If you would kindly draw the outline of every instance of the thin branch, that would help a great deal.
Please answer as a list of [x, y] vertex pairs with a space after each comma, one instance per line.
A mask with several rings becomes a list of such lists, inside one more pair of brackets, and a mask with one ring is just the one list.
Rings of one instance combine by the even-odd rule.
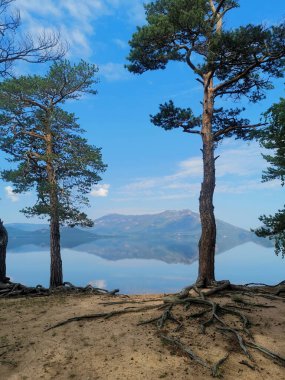
[[38, 152], [28, 151], [27, 154], [28, 157], [32, 159], [32, 158], [40, 160], [44, 159], [43, 158], [43, 156], [37, 153]]
[[252, 125], [236, 126], [231, 126], [223, 129], [214, 133], [214, 139], [216, 139], [221, 136], [233, 131], [235, 131], [241, 129], [253, 129], [262, 126], [266, 125], [266, 123], [260, 123]]
[[38, 138], [42, 140], [46, 141], [46, 137], [45, 136], [32, 131], [20, 131], [19, 134], [23, 135], [27, 135]]
[[216, 12], [216, 8], [214, 4], [213, 0], [210, 0], [210, 4], [213, 14], [217, 13]]
[[[68, 91], [66, 93], [62, 93], [64, 86], [62, 89], [60, 93], [61, 96], [51, 104], [54, 106], [63, 100], [68, 96], [78, 91], [86, 82], [89, 78], [87, 76], [86, 79], [79, 83], [78, 86], [76, 86], [72, 88]], [[66, 84], [68, 84], [67, 81]]]
[[37, 102], [36, 101], [29, 98], [26, 98], [21, 95], [20, 98], [20, 100], [28, 104], [28, 105], [32, 105], [38, 107], [43, 110], [46, 111], [48, 110], [48, 108], [42, 104]]
[[202, 133], [200, 131], [194, 130], [190, 130], [186, 128], [188, 127], [184, 127], [183, 130], [184, 133], [188, 133], [201, 135]]
[[282, 57], [282, 53], [272, 57], [264, 56], [258, 60], [257, 60], [251, 65], [241, 72], [231, 79], [220, 84], [213, 88], [214, 93], [220, 92], [225, 88], [226, 88], [244, 78], [254, 69], [264, 63], [267, 63]]
[[197, 81], [203, 85], [204, 85], [204, 82], [199, 78], [195, 78]]
[[211, 0], [210, 0], [210, 4], [213, 12], [213, 16], [211, 21], [211, 25], [214, 26], [216, 23], [216, 32], [219, 33], [221, 32], [222, 26], [222, 22], [224, 13], [220, 13], [220, 11], [225, 1], [226, 0], [221, 0], [216, 8], [213, 1]]
[[[214, 16], [218, 15], [221, 9], [225, 2], [225, 0], [220, 0], [220, 1], [215, 11], [215, 15]], [[211, 1], [212, 3], [212, 0]]]
[[192, 50], [188, 48], [188, 50], [186, 54], [186, 61], [189, 67], [198, 75], [202, 78], [203, 78], [203, 72], [196, 67], [191, 60], [191, 58]]

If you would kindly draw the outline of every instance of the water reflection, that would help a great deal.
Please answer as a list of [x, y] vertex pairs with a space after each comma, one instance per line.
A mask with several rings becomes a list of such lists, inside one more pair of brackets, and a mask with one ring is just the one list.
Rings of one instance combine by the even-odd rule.
[[[72, 249], [64, 248], [62, 252], [64, 271], [64, 279], [78, 285], [84, 285], [91, 283], [102, 286], [103, 284], [107, 289], [119, 288], [122, 293], [148, 293], [175, 292], [195, 281], [197, 274], [197, 261], [191, 264], [177, 263], [168, 264], [164, 261], [151, 258], [142, 259], [136, 258], [121, 259], [118, 257], [116, 261], [108, 260], [95, 255], [96, 248], [88, 243]], [[246, 243], [216, 256], [216, 267], [217, 279], [228, 279], [235, 283], [258, 282], [265, 282], [271, 284], [284, 280], [285, 270], [285, 260], [275, 256], [272, 248], [266, 248], [254, 243]], [[46, 248], [31, 245], [22, 246], [20, 250], [13, 249], [7, 256], [7, 273], [15, 281], [30, 285], [42, 284], [47, 287], [49, 280], [49, 253]], [[92, 254], [86, 253], [93, 250]]]

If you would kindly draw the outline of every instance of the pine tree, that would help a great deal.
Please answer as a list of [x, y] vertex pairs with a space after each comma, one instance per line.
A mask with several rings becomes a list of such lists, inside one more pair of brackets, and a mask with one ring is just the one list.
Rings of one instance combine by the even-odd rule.
[[0, 148], [7, 153], [10, 161], [17, 164], [17, 168], [2, 171], [2, 179], [12, 182], [16, 193], [20, 193], [35, 189], [37, 196], [36, 204], [21, 211], [27, 216], [48, 217], [50, 225], [50, 244], [51, 262], [50, 287], [55, 287], [61, 285], [63, 281], [60, 247], [60, 224], [90, 226], [94, 223], [78, 208], [89, 204], [87, 195], [93, 186], [101, 179], [98, 173], [105, 171], [100, 149], [87, 144], [86, 139], [81, 136], [83, 132], [76, 120], [75, 115], [64, 110], [60, 106], [70, 99], [78, 99], [83, 94], [97, 94], [92, 86], [97, 82], [94, 78], [98, 68], [83, 61], [76, 65], [71, 65], [67, 60], [53, 64], [46, 76], [24, 76], [17, 79], [6, 80], [0, 84], [0, 108], [2, 112], [0, 116]]
[[[14, 0], [0, 0], [0, 24], [1, 28], [0, 39], [0, 79], [13, 75], [13, 69], [16, 62], [24, 61], [30, 63], [43, 63], [60, 59], [64, 56], [67, 50], [67, 45], [60, 42], [60, 34], [52, 32], [43, 32], [36, 36], [32, 36], [28, 34], [21, 33], [21, 19], [19, 11], [11, 11], [10, 5], [14, 3]], [[3, 281], [6, 277], [6, 245], [2, 245], [2, 253], [0, 257], [0, 281]]]
[[184, 109], [177, 107], [170, 101], [160, 106], [160, 112], [151, 118], [154, 124], [167, 130], [180, 128], [186, 133], [199, 135], [202, 139], [203, 167], [204, 173], [200, 196], [200, 212], [202, 232], [199, 244], [199, 272], [196, 285], [205, 286], [215, 283], [214, 259], [216, 240], [216, 228], [213, 203], [213, 197], [215, 186], [215, 157], [214, 153], [217, 142], [226, 137], [233, 137], [247, 139], [250, 130], [260, 124], [251, 124], [249, 120], [242, 118], [242, 108], [224, 109], [215, 107], [216, 100], [226, 97], [238, 102], [243, 96], [254, 103], [264, 98], [266, 90], [272, 88], [270, 78], [283, 76], [285, 51], [285, 23], [269, 27], [251, 24], [234, 29], [223, 29], [223, 22], [226, 14], [239, 6], [238, 1], [225, 0], [157, 0], [145, 5], [146, 15], [146, 25], [137, 28], [130, 42], [131, 50], [128, 58], [130, 62], [127, 67], [130, 72], [141, 74], [149, 70], [165, 69], [170, 61], [182, 62], [195, 74], [203, 92], [201, 98], [203, 114], [195, 116], [191, 108]]
[[[275, 180], [280, 180], [283, 187], [285, 183], [285, 100], [283, 97], [279, 103], [275, 104], [269, 109], [265, 115], [267, 121], [269, 125], [259, 132], [254, 134], [259, 140], [262, 147], [270, 150], [272, 153], [263, 156], [270, 166], [263, 173], [262, 178], [264, 182]], [[278, 256], [280, 252], [284, 258], [285, 255], [285, 206], [273, 215], [267, 216], [263, 215], [259, 218], [263, 223], [265, 225], [255, 230], [256, 236], [265, 237], [275, 240], [275, 251]]]

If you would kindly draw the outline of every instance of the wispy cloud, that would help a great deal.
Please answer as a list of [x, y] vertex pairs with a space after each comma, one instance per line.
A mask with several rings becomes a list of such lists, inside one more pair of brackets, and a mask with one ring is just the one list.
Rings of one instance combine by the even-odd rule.
[[143, 23], [145, 19], [145, 13], [144, 9], [143, 4], [148, 2], [150, 0], [103, 0], [100, 2], [105, 3], [115, 11], [117, 12], [121, 9], [124, 9], [125, 11], [126, 16], [129, 22], [135, 25], [138, 25]]
[[[35, 0], [17, 0], [15, 7], [20, 10], [24, 28], [32, 35], [37, 36], [45, 30], [60, 31], [62, 38], [68, 42], [70, 46], [70, 54], [79, 57], [89, 57], [92, 53], [91, 37], [96, 33], [96, 21], [101, 17], [115, 15], [119, 17], [124, 17], [126, 20], [135, 25], [143, 23], [144, 17], [143, 0], [83, 0], [79, 1], [75, 0], [47, 0], [43, 1]], [[117, 40], [117, 44], [121, 43], [121, 48], [123, 44], [121, 40]]]
[[[272, 189], [280, 186], [277, 182], [261, 183], [261, 172], [265, 168], [266, 164], [261, 156], [261, 150], [257, 144], [245, 145], [240, 145], [226, 144], [218, 149], [216, 154], [221, 156], [216, 160], [216, 172], [217, 180], [216, 193], [224, 193], [231, 194], [246, 193], [263, 189]], [[118, 199], [123, 200], [123, 198], [139, 198], [144, 197], [149, 200], [162, 199], [182, 199], [186, 198], [197, 197], [199, 193], [201, 185], [203, 173], [203, 165], [201, 157], [196, 156], [182, 161], [177, 164], [177, 170], [168, 175], [144, 178], [137, 179], [122, 187]]]
[[19, 200], [19, 195], [12, 190], [14, 189], [10, 186], [6, 186], [5, 189], [6, 197], [13, 202], [18, 202]]
[[101, 185], [96, 185], [92, 190], [90, 194], [91, 196], [96, 197], [107, 197], [109, 193], [110, 184], [103, 184]]
[[128, 43], [125, 41], [118, 38], [117, 38], [113, 40], [114, 44], [120, 48], [123, 49], [127, 49], [128, 47]]
[[280, 187], [280, 183], [276, 180], [277, 181], [267, 182], [260, 182], [260, 180], [251, 180], [249, 181], [243, 181], [235, 185], [234, 183], [220, 182], [217, 187], [217, 193], [234, 194], [242, 194], [254, 191], [269, 189], [279, 189]]
[[110, 82], [114, 81], [123, 80], [130, 78], [130, 75], [125, 68], [123, 64], [115, 63], [110, 62], [110, 63], [99, 65], [100, 69], [99, 72], [102, 76], [106, 78], [106, 80]]

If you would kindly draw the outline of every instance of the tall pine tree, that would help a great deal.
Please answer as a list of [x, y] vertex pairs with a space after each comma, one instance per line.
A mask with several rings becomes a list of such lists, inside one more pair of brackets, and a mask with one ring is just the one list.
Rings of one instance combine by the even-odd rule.
[[238, 101], [243, 97], [254, 103], [264, 98], [266, 90], [273, 88], [269, 80], [274, 77], [282, 77], [284, 72], [285, 42], [285, 24], [269, 27], [251, 24], [234, 29], [224, 29], [223, 24], [225, 15], [239, 6], [238, 1], [230, 0], [155, 0], [146, 5], [146, 25], [137, 28], [130, 42], [131, 49], [128, 59], [130, 63], [127, 67], [130, 72], [141, 74], [149, 70], [165, 69], [170, 61], [183, 62], [196, 76], [201, 88], [202, 114], [195, 116], [191, 108], [184, 109], [177, 107], [171, 101], [160, 106], [160, 112], [151, 118], [154, 124], [167, 130], [180, 128], [186, 133], [199, 135], [202, 141], [203, 163], [203, 180], [200, 196], [200, 212], [202, 232], [199, 244], [199, 272], [196, 284], [200, 286], [207, 286], [215, 283], [214, 259], [216, 240], [216, 227], [213, 203], [213, 197], [215, 186], [215, 157], [214, 153], [217, 142], [224, 138], [233, 136], [246, 139], [250, 130], [260, 124], [252, 124], [241, 116], [242, 108], [224, 109], [215, 107], [215, 101], [226, 97]]
[[[23, 61], [31, 63], [43, 63], [60, 59], [64, 56], [68, 47], [61, 43], [59, 33], [42, 32], [38, 36], [21, 33], [21, 19], [19, 11], [11, 11], [10, 7], [14, 2], [14, 0], [0, 0], [0, 79], [13, 75], [13, 69], [16, 62]], [[6, 228], [1, 223], [3, 235], [0, 233], [6, 243], [1, 245], [0, 264], [0, 282], [10, 280], [6, 276], [6, 248], [8, 240]]]
[[2, 171], [2, 178], [13, 183], [15, 193], [25, 192], [32, 189], [36, 189], [37, 199], [36, 205], [21, 210], [28, 216], [48, 217], [50, 225], [50, 250], [51, 258], [50, 287], [56, 287], [63, 283], [62, 265], [60, 249], [60, 224], [90, 226], [94, 223], [79, 208], [88, 205], [88, 194], [93, 186], [101, 180], [99, 173], [105, 170], [100, 149], [88, 144], [86, 139], [82, 137], [83, 131], [78, 124], [74, 115], [63, 110], [60, 106], [70, 99], [76, 100], [83, 94], [97, 94], [93, 87], [96, 82], [94, 78], [98, 68], [83, 61], [76, 65], [71, 65], [67, 60], [53, 64], [46, 76], [24, 76], [17, 79], [6, 80], [0, 84], [0, 148], [9, 155], [9, 161], [17, 164], [17, 168]]

